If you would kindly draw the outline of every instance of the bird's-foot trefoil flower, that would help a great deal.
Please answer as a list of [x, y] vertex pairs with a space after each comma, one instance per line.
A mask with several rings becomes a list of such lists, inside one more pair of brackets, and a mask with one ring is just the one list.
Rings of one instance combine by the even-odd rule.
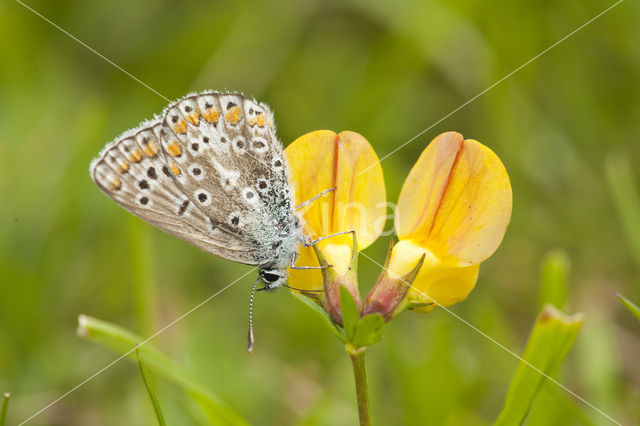
[[[493, 151], [474, 140], [465, 140], [460, 133], [450, 132], [437, 136], [423, 152], [410, 172], [402, 187], [395, 213], [394, 223], [399, 242], [392, 248], [388, 266], [371, 293], [376, 293], [390, 281], [397, 280], [413, 271], [418, 263], [423, 262], [412, 284], [402, 280], [409, 288], [405, 297], [394, 306], [385, 306], [384, 312], [387, 319], [392, 308], [395, 315], [406, 309], [427, 312], [438, 306], [446, 307], [465, 299], [476, 283], [480, 263], [489, 257], [501, 243], [511, 216], [512, 204], [512, 192], [508, 176], [502, 163]], [[366, 312], [378, 311], [374, 306], [375, 300], [367, 298]]]
[[331, 188], [336, 189], [306, 206], [303, 215], [305, 234], [314, 239], [341, 233], [301, 249], [296, 265], [325, 266], [323, 270], [289, 270], [289, 280], [295, 291], [311, 298], [325, 310], [327, 319], [335, 325], [353, 364], [361, 424], [370, 424], [364, 357], [366, 348], [380, 340], [384, 324], [403, 311], [429, 312], [436, 306], [446, 307], [465, 299], [476, 283], [480, 263], [488, 258], [501, 243], [511, 216], [512, 194], [509, 179], [503, 164], [490, 149], [474, 140], [466, 140], [457, 132], [439, 134], [423, 151], [403, 184], [395, 211], [394, 226], [399, 241], [394, 245], [392, 239], [385, 264], [377, 281], [363, 302], [359, 294], [357, 268], [358, 252], [373, 243], [382, 233], [386, 216], [386, 194], [382, 171], [376, 154], [365, 138], [353, 132], [316, 131], [298, 138], [285, 151], [297, 203], [301, 203]]
[[[314, 239], [342, 232], [352, 231], [356, 234], [343, 234], [320, 241], [315, 247], [323, 254], [331, 268], [323, 274], [318, 270], [289, 270], [289, 279], [291, 286], [304, 291], [312, 291], [304, 294], [315, 296], [336, 323], [341, 324], [338, 285], [346, 287], [361, 307], [353, 259], [357, 258], [357, 251], [364, 249], [375, 241], [382, 231], [383, 224], [374, 220], [386, 215], [386, 196], [383, 175], [375, 152], [366, 139], [357, 133], [348, 131], [337, 134], [327, 130], [312, 132], [302, 136], [289, 145], [285, 151], [285, 156], [290, 172], [295, 204], [299, 204], [331, 188], [336, 189], [304, 207], [303, 214], [305, 234]], [[302, 247], [295, 265], [301, 266], [319, 266], [319, 260], [313, 248]], [[357, 242], [354, 249], [354, 236]], [[372, 164], [376, 165], [365, 170]]]
[[[403, 184], [395, 211], [394, 224], [399, 241], [390, 251], [379, 279], [365, 300], [364, 314], [378, 312], [388, 320], [406, 309], [428, 313], [436, 306], [448, 306], [465, 299], [476, 283], [480, 264], [496, 250], [502, 240], [511, 216], [512, 194], [509, 179], [503, 164], [493, 151], [475, 140], [465, 139], [458, 132], [447, 132], [436, 137], [423, 151]], [[315, 238], [352, 230], [356, 235], [339, 235], [319, 242], [316, 248], [333, 268], [329, 271], [290, 270], [290, 280], [293, 287], [303, 290], [323, 291], [317, 299], [336, 323], [341, 324], [337, 286], [338, 282], [350, 291], [360, 310], [361, 304], [357, 283], [355, 247], [360, 251], [374, 242], [382, 232], [386, 210], [386, 194], [382, 171], [376, 154], [366, 139], [355, 132], [335, 133], [327, 130], [312, 132], [297, 139], [285, 151], [297, 202], [302, 202], [329, 188], [337, 188], [324, 197], [308, 205], [303, 213], [305, 232]], [[312, 248], [302, 248], [296, 265], [319, 266], [318, 257]]]

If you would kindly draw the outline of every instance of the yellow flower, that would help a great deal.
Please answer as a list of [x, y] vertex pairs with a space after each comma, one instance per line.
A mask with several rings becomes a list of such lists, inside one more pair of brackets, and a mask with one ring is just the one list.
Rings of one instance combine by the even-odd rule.
[[[290, 178], [294, 192], [294, 205], [298, 205], [331, 188], [335, 189], [302, 209], [305, 235], [313, 239], [345, 231], [356, 231], [358, 250], [362, 250], [374, 242], [383, 230], [386, 211], [386, 194], [382, 172], [377, 156], [367, 140], [358, 133], [347, 131], [337, 134], [326, 129], [309, 133], [300, 137], [287, 147], [284, 153], [289, 168]], [[316, 244], [339, 276], [347, 272], [352, 255], [353, 237], [347, 234], [326, 239]], [[290, 270], [289, 275], [290, 285], [303, 290], [323, 290], [322, 273], [317, 270]], [[296, 266], [318, 266], [318, 260], [313, 249], [301, 247]]]
[[426, 312], [434, 308], [434, 300], [437, 305], [448, 306], [465, 299], [475, 284], [480, 263], [489, 257], [501, 243], [511, 216], [512, 204], [512, 191], [507, 173], [499, 158], [487, 147], [474, 140], [464, 140], [461, 134], [449, 131], [438, 136], [425, 149], [412, 169], [403, 185], [395, 214], [395, 226], [399, 241], [393, 248], [389, 264], [389, 275], [398, 277], [405, 276], [415, 267], [424, 254], [424, 262], [407, 294], [408, 307]]
[[[395, 212], [395, 227], [399, 240], [391, 251], [385, 271], [365, 300], [364, 314], [379, 312], [388, 320], [405, 308], [428, 312], [436, 305], [448, 306], [465, 299], [476, 283], [480, 263], [486, 259], [497, 249], [504, 235], [511, 216], [512, 194], [508, 175], [499, 158], [487, 147], [474, 140], [465, 140], [459, 133], [449, 132], [438, 136], [424, 150], [404, 182]], [[335, 133], [327, 130], [312, 132], [297, 139], [284, 152], [289, 167], [296, 206], [331, 188], [336, 189], [305, 207], [303, 213], [305, 235], [312, 239], [350, 230], [356, 231], [358, 252], [373, 243], [383, 231], [386, 209], [384, 180], [377, 156], [365, 138], [354, 132]], [[337, 324], [341, 322], [338, 287], [342, 285], [348, 288], [359, 306], [360, 300], [353, 263], [353, 236], [341, 235], [321, 241], [316, 246], [333, 267], [324, 278], [319, 270], [289, 270], [290, 286], [303, 290], [323, 290], [317, 299]], [[318, 258], [312, 248], [301, 248], [296, 266], [318, 266]]]

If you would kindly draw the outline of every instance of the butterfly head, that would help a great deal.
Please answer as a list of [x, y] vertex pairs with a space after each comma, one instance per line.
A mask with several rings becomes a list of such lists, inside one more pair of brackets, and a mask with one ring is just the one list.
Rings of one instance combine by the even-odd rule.
[[264, 290], [272, 290], [280, 287], [285, 284], [287, 280], [287, 276], [286, 271], [282, 269], [272, 268], [267, 268], [260, 269], [259, 275], [262, 280], [265, 284]]

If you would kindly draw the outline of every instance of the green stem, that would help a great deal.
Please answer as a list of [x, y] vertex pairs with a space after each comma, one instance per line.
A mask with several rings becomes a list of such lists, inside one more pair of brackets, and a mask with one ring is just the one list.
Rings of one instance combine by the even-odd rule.
[[364, 357], [366, 348], [364, 347], [356, 349], [347, 344], [347, 352], [349, 353], [352, 363], [354, 374], [356, 389], [359, 414], [360, 424], [362, 426], [371, 426], [370, 411], [370, 406], [368, 392], [368, 387], [366, 375], [365, 359]]
[[140, 354], [139, 348], [136, 346], [136, 356], [138, 360], [141, 375], [147, 391], [152, 403], [156, 417], [159, 426], [167, 426], [161, 409], [160, 404], [152, 385], [144, 362]]

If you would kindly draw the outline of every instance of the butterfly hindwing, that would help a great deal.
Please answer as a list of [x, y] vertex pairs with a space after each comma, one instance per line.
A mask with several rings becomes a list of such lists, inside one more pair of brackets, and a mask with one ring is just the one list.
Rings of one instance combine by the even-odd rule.
[[142, 219], [206, 251], [234, 261], [255, 264], [247, 254], [250, 250], [242, 246], [242, 242], [238, 237], [215, 228], [209, 219], [175, 184], [173, 163], [165, 160], [159, 136], [164, 128], [159, 120], [144, 123], [139, 127], [126, 133], [108, 146], [91, 166], [91, 176], [102, 191], [123, 207]]
[[273, 116], [269, 108], [240, 94], [207, 92], [197, 95], [189, 95], [169, 105], [160, 116], [124, 134], [114, 142], [108, 145], [91, 167], [92, 177], [99, 187], [119, 204], [144, 220], [208, 252], [227, 259], [248, 264], [288, 267], [294, 257], [302, 234], [300, 222], [292, 209], [289, 182], [281, 144], [276, 137]]
[[273, 255], [273, 246], [277, 246], [281, 235], [292, 218], [288, 181], [280, 144], [275, 135], [272, 115], [268, 108], [237, 94], [208, 93], [203, 95], [188, 97], [169, 106], [164, 114], [163, 122], [165, 133], [161, 140], [168, 160], [177, 168], [174, 178], [179, 189], [214, 222], [227, 227], [254, 249], [252, 256], [260, 263], [268, 262]]

